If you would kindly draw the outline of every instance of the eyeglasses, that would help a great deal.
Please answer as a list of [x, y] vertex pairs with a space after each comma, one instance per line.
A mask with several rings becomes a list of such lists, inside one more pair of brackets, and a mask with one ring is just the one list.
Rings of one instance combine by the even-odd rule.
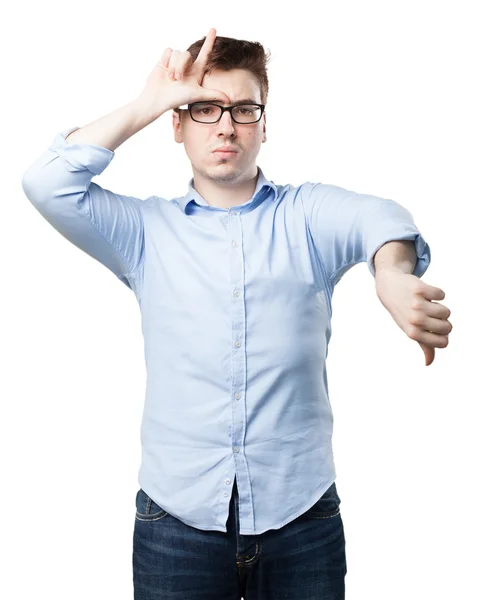
[[188, 109], [191, 117], [194, 121], [202, 123], [207, 123], [211, 124], [219, 121], [225, 111], [229, 111], [234, 122], [241, 124], [247, 124], [257, 122], [261, 119], [265, 108], [265, 104], [248, 104], [244, 103], [226, 107], [210, 102], [196, 102], [188, 105]]

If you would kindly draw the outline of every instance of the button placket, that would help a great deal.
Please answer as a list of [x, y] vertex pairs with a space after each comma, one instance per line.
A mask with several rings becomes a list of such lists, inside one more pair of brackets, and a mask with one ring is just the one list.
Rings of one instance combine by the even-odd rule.
[[[245, 318], [244, 295], [244, 258], [242, 250], [242, 226], [238, 211], [234, 210], [230, 213], [233, 217], [229, 223], [229, 231], [231, 235], [231, 246], [230, 259], [232, 290], [232, 330], [233, 348], [231, 356], [232, 368], [232, 396], [238, 401], [241, 397], [240, 389], [244, 389], [245, 363], [245, 355], [243, 341], [245, 337]], [[232, 431], [231, 440], [234, 445], [233, 452], [237, 454], [240, 452], [240, 446], [245, 428], [245, 417], [244, 410], [241, 404], [234, 402], [232, 406]]]

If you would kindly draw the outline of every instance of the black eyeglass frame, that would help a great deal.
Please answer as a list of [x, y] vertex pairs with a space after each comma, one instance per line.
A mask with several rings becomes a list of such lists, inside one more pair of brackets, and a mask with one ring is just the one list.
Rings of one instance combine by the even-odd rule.
[[[266, 105], [262, 104], [252, 103], [246, 102], [233, 105], [228, 107], [217, 104], [213, 102], [200, 101], [193, 103], [187, 105], [187, 106], [191, 119], [196, 122], [203, 124], [212, 124], [216, 123], [220, 121], [225, 111], [229, 111], [232, 119], [235, 123], [240, 124], [252, 124], [258, 122], [263, 116]], [[199, 121], [193, 118], [191, 110], [192, 107], [198, 104], [204, 104], [216, 106], [221, 109], [221, 113], [219, 117], [216, 121], [209, 122]], [[260, 116], [254, 121], [248, 122], [246, 123], [237, 121], [234, 117], [232, 111], [236, 106], [256, 106], [260, 107], [261, 111]]]

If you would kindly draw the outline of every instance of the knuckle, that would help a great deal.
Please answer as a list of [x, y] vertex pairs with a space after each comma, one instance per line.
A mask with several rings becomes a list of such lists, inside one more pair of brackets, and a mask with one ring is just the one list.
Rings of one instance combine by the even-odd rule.
[[425, 290], [425, 288], [423, 282], [419, 281], [417, 281], [413, 289], [413, 292], [419, 295], [421, 295]]
[[409, 323], [414, 326], [416, 326], [420, 325], [422, 321], [422, 316], [417, 312], [413, 312], [409, 319]]
[[416, 339], [417, 335], [417, 331], [418, 331], [417, 327], [413, 324], [409, 324], [406, 329], [406, 333], [410, 339]]

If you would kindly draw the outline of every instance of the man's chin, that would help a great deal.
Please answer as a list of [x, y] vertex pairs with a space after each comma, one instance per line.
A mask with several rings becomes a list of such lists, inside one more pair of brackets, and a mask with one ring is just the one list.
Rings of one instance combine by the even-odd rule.
[[216, 181], [220, 183], [223, 183], [234, 182], [238, 180], [240, 174], [235, 172], [228, 172], [230, 173], [217, 174], [219, 173], [212, 174], [211, 179]]

